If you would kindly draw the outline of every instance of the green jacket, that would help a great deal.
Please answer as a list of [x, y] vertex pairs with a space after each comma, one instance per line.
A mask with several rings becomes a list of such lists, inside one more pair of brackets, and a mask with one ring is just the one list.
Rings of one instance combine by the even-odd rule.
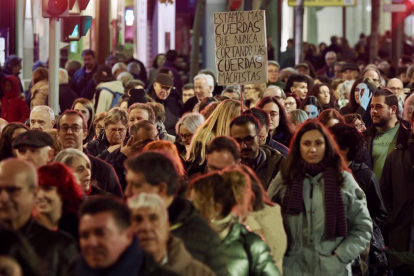
[[[344, 180], [344, 186], [342, 189], [342, 196], [345, 208], [345, 214], [347, 218], [348, 235], [343, 238], [325, 239], [325, 223], [324, 186], [323, 178], [321, 173], [314, 177], [307, 175], [304, 181], [303, 189], [304, 209], [302, 213], [296, 216], [284, 214], [282, 209], [285, 228], [288, 238], [288, 248], [284, 260], [284, 275], [288, 276], [293, 275], [297, 276], [304, 275], [333, 275], [337, 276], [342, 275], [348, 275], [348, 269], [350, 269], [350, 263], [366, 248], [370, 241], [373, 227], [366, 203], [365, 195], [349, 172], [345, 171], [343, 174]], [[283, 181], [280, 173], [269, 186], [268, 195], [272, 200], [281, 204], [287, 187]], [[332, 255], [336, 253], [338, 257]]]
[[278, 276], [280, 275], [279, 271], [274, 262], [269, 248], [261, 238], [254, 233], [247, 230], [242, 224], [235, 222], [230, 232], [224, 240], [225, 248], [228, 258], [227, 266], [231, 276]]

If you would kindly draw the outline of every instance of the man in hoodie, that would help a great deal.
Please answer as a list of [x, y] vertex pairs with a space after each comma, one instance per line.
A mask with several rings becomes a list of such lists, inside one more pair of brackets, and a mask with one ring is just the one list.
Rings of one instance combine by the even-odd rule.
[[20, 91], [20, 83], [19, 78], [14, 75], [9, 75], [4, 77], [1, 81], [1, 87], [4, 94], [3, 98], [1, 100], [1, 118], [2, 118], [9, 122], [19, 122], [24, 123], [31, 113], [24, 97]]

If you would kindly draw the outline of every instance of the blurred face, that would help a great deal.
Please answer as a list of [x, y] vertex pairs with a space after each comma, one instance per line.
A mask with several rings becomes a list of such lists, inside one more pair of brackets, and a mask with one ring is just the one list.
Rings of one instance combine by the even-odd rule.
[[[87, 130], [84, 130], [82, 126], [83, 125], [81, 117], [77, 115], [65, 115], [59, 119], [60, 126], [60, 130], [59, 128], [58, 133], [59, 140], [63, 149], [72, 148], [77, 149], [83, 152], [83, 141], [87, 135]], [[72, 130], [74, 129], [79, 129], [78, 132]]]
[[280, 110], [277, 104], [273, 102], [272, 102], [265, 104], [262, 109], [264, 111], [268, 114], [269, 114], [270, 120], [270, 126], [269, 130], [272, 131], [274, 131], [279, 126], [280, 118]]
[[168, 220], [163, 212], [160, 208], [140, 208], [138, 209], [132, 210], [132, 229], [136, 235], [142, 247], [146, 252], [155, 256], [164, 256], [167, 250], [167, 244], [169, 236], [169, 227]]
[[10, 81], [6, 80], [4, 85], [5, 89], [5, 92], [10, 92], [12, 88], [12, 83]]
[[38, 111], [40, 112], [31, 113], [30, 116], [30, 129], [35, 130], [42, 130], [40, 131], [48, 130], [52, 129], [56, 121], [52, 120], [51, 120], [50, 116], [47, 112], [43, 111]]
[[167, 99], [170, 94], [171, 90], [172, 87], [168, 86], [161, 85], [160, 83], [156, 82], [154, 84], [154, 90], [156, 94], [159, 99], [163, 100]]
[[291, 88], [291, 92], [297, 95], [301, 100], [305, 99], [308, 92], [307, 82], [294, 82], [293, 86]]
[[336, 54], [332, 53], [327, 53], [325, 57], [326, 65], [330, 67], [334, 66], [334, 65], [337, 60]]
[[14, 66], [11, 71], [13, 75], [17, 76], [17, 74], [18, 76], [22, 68], [21, 62], [19, 62], [18, 65]]
[[195, 95], [200, 102], [203, 98], [212, 96], [212, 91], [211, 93], [212, 88], [210, 88], [206, 80], [207, 79], [202, 78], [200, 79], [196, 79], [194, 83], [194, 89]]
[[321, 102], [321, 104], [325, 105], [330, 103], [330, 91], [328, 87], [326, 86], [321, 86], [319, 89], [318, 97], [317, 97], [319, 102]]
[[78, 111], [79, 112], [84, 116], [86, 121], [89, 122], [90, 117], [91, 115], [89, 111], [83, 104], [79, 103], [78, 103], [74, 106], [74, 110]]
[[240, 146], [241, 150], [241, 159], [253, 159], [257, 158], [259, 151], [259, 135], [256, 131], [255, 125], [252, 123], [248, 123], [245, 125], [240, 125], [242, 126], [234, 125], [232, 126], [230, 132], [230, 136], [236, 140]]
[[342, 72], [342, 78], [349, 81], [357, 79], [356, 78], [356, 72], [358, 71], [347, 69]]
[[91, 70], [94, 68], [95, 64], [95, 58], [91, 55], [83, 55], [82, 58], [85, 69], [90, 71]]
[[385, 103], [385, 96], [379, 96], [377, 97], [372, 97], [371, 106], [371, 110], [370, 112], [373, 123], [373, 125], [380, 127], [385, 127], [392, 118], [392, 115], [395, 114], [396, 106], [390, 107]]
[[297, 109], [297, 105], [296, 100], [292, 97], [287, 97], [284, 104], [285, 108], [285, 110], [287, 113], [291, 111], [291, 110], [295, 110]]
[[260, 91], [254, 88], [254, 85], [245, 85], [245, 94], [246, 100], [250, 100], [255, 102], [259, 100], [259, 95]]
[[233, 166], [237, 164], [238, 160], [234, 160], [234, 158], [232, 154], [228, 151], [226, 150], [222, 150], [224, 151], [214, 151], [211, 153], [206, 155], [206, 164], [207, 162], [206, 168], [207, 172], [218, 171], [222, 170], [228, 167]]
[[376, 71], [372, 70], [369, 70], [362, 76], [366, 78], [371, 78], [373, 80], [377, 87], [379, 87], [381, 85], [381, 81], [380, 77]]
[[182, 98], [184, 104], [187, 100], [195, 95], [194, 90], [195, 89], [190, 89], [186, 90], [183, 90], [183, 94]]
[[299, 66], [296, 70], [297, 73], [300, 74], [310, 75], [309, 69], [307, 67], [303, 66]]
[[304, 108], [304, 110], [308, 115], [309, 118], [317, 118], [319, 114], [318, 108], [314, 105], [306, 105]]
[[29, 162], [33, 164], [36, 168], [38, 168], [44, 165], [45, 165], [52, 160], [54, 153], [53, 148], [52, 150], [49, 146], [41, 148], [37, 148], [26, 146], [20, 146], [16, 151], [17, 159]]
[[46, 214], [50, 214], [56, 210], [61, 210], [62, 208], [62, 202], [60, 197], [57, 191], [57, 187], [51, 186], [40, 186], [37, 191], [36, 198], [36, 210], [40, 213]]
[[86, 193], [90, 188], [91, 174], [91, 167], [90, 163], [86, 160], [82, 158], [73, 158], [71, 165], [70, 163], [70, 168], [71, 168], [76, 179], [78, 183]]
[[323, 135], [317, 130], [310, 130], [303, 135], [300, 140], [300, 151], [302, 159], [306, 162], [310, 164], [316, 164], [320, 163], [323, 159], [325, 154], [325, 140]]
[[282, 96], [282, 92], [280, 88], [276, 87], [270, 87], [265, 90], [263, 97], [275, 97], [283, 104], [284, 104], [284, 100]]
[[132, 239], [132, 233], [130, 229], [123, 229], [117, 225], [111, 212], [103, 212], [92, 215], [88, 214], [82, 216], [79, 222], [79, 242], [82, 254], [88, 266], [94, 269], [102, 269], [107, 268], [115, 264], [131, 243]]
[[4, 255], [0, 255], [0, 275], [3, 276], [24, 276], [23, 273], [22, 269], [18, 262], [12, 258]]
[[131, 111], [128, 116], [128, 128], [130, 129], [132, 125], [139, 121], [146, 120], [150, 119], [149, 118], [149, 115], [147, 110], [136, 108], [132, 110]]
[[341, 65], [334, 65], [334, 75], [335, 73], [334, 79], [341, 79], [343, 78], [341, 70], [342, 70], [342, 69]]
[[106, 135], [107, 139], [110, 144], [110, 145], [114, 145], [121, 144], [121, 142], [125, 139], [127, 127], [120, 121], [115, 124], [111, 124], [106, 127], [105, 130]]
[[157, 58], [157, 64], [158, 68], [161, 68], [165, 62], [166, 60], [166, 59], [165, 55], [159, 55]]
[[398, 96], [402, 93], [404, 89], [403, 84], [400, 80], [396, 79], [390, 79], [387, 85], [387, 89], [388, 87], [392, 92]]
[[357, 129], [358, 131], [362, 133], [363, 132], [366, 130], [365, 123], [362, 121], [358, 119], [356, 120], [355, 120], [353, 124]]
[[5, 222], [6, 224], [10, 222], [18, 222], [25, 223], [25, 220], [29, 218], [35, 201], [35, 188], [30, 188], [27, 182], [27, 174], [23, 172], [18, 173], [2, 170], [0, 170], [0, 223]]
[[193, 136], [193, 134], [182, 124], [181, 126], [180, 124], [178, 136], [180, 137], [182, 142], [185, 146], [189, 146], [191, 142], [191, 140]]
[[278, 81], [280, 74], [280, 70], [277, 66], [273, 65], [268, 65], [268, 82], [271, 83], [276, 83]]
[[398, 76], [398, 77], [403, 83], [407, 83], [410, 82], [410, 78], [408, 77], [407, 73], [403, 73]]
[[125, 196], [129, 198], [133, 196], [138, 195], [143, 192], [153, 194], [158, 194], [159, 192], [159, 187], [151, 185], [146, 181], [144, 174], [140, 173], [136, 173], [132, 171], [127, 168], [126, 178], [127, 186], [125, 190]]

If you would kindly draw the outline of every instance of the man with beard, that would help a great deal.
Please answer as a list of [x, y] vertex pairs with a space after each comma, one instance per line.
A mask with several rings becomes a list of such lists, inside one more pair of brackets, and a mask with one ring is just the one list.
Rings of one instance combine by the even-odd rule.
[[244, 114], [233, 119], [230, 124], [230, 136], [235, 139], [240, 146], [241, 152], [241, 162], [253, 169], [260, 180], [265, 190], [266, 190], [272, 180], [280, 170], [284, 158], [281, 153], [266, 145], [260, 146], [260, 134], [261, 126], [259, 121], [251, 114]]
[[367, 130], [366, 135], [367, 147], [372, 156], [373, 170], [379, 180], [381, 177], [382, 172], [387, 155], [398, 145], [402, 143], [407, 135], [410, 131], [410, 124], [407, 122], [401, 119], [398, 107], [398, 97], [390, 91], [385, 89], [381, 89], [374, 93], [370, 106], [370, 114], [373, 122], [373, 126]]

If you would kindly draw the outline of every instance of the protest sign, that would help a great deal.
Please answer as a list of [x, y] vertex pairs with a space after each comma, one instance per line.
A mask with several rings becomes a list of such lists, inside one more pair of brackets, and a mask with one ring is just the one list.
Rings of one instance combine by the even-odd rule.
[[267, 50], [265, 20], [265, 11], [258, 10], [253, 11], [231, 12], [226, 12], [214, 13], [214, 18], [216, 65], [218, 81], [218, 85], [237, 85], [267, 83]]

